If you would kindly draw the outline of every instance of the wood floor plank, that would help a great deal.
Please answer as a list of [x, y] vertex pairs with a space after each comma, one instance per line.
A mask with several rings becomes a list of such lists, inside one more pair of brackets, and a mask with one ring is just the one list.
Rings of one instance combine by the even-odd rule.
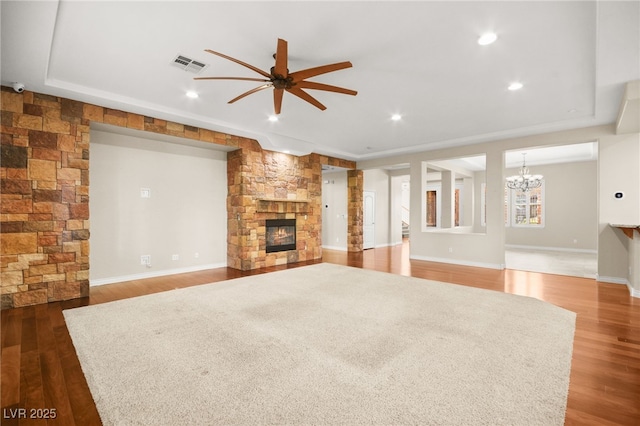
[[63, 369], [61, 364], [52, 323], [55, 322], [55, 316], [51, 313], [57, 311], [61, 315], [61, 308], [45, 304], [46, 305], [37, 305], [35, 308], [38, 347], [43, 386], [44, 404], [42, 407], [27, 407], [36, 409], [41, 408], [47, 410], [55, 409], [56, 414], [56, 418], [48, 421], [49, 424], [64, 425], [73, 425], [75, 424], [64, 377]]
[[66, 391], [74, 420], [76, 425], [100, 425], [100, 418], [78, 359], [70, 336], [66, 327], [63, 325], [55, 328], [54, 333], [56, 337], [59, 359], [62, 369], [66, 386]]
[[607, 397], [606, 394], [589, 392], [582, 389], [569, 389], [573, 394], [568, 401], [568, 407], [594, 417], [613, 422], [618, 425], [638, 425], [639, 414], [634, 403], [630, 406], [626, 404], [622, 405], [621, 402]]
[[620, 426], [620, 423], [614, 421], [598, 415], [589, 414], [580, 408], [574, 408], [568, 405], [567, 409], [565, 421], [565, 426], [586, 426], [590, 425], [597, 426]]
[[65, 381], [64, 376], [58, 355], [55, 350], [44, 352], [40, 354], [40, 362], [42, 373], [43, 382], [44, 404], [43, 409], [55, 409], [56, 414], [56, 418], [48, 421], [48, 424], [59, 425], [76, 425], [73, 415]]
[[18, 310], [13, 309], [2, 311], [1, 322], [0, 320], [1, 338], [1, 346], [4, 347], [20, 345], [21, 339], [21, 328], [22, 324], [23, 310]]
[[38, 347], [36, 327], [36, 321], [35, 316], [27, 316], [22, 319], [22, 323], [21, 350], [22, 353], [26, 353], [36, 351]]
[[[36, 409], [45, 407], [45, 403], [43, 391], [44, 387], [42, 377], [42, 372], [39, 353], [35, 350], [27, 352], [22, 352], [20, 377], [21, 383], [21, 406], [27, 410]], [[20, 421], [21, 426], [40, 425], [44, 424], [43, 419], [31, 418], [28, 417]]]
[[20, 373], [21, 351], [20, 345], [14, 345], [1, 348], [1, 359], [0, 363], [1, 377], [0, 385], [1, 393], [1, 405], [4, 412], [4, 408], [15, 406], [20, 403]]

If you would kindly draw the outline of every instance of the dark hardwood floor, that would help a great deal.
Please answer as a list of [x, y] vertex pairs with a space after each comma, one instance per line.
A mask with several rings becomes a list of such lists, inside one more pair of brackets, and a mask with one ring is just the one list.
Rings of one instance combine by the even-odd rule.
[[[362, 253], [349, 253], [325, 250], [322, 261], [535, 297], [576, 312], [577, 316], [570, 384], [565, 425], [640, 425], [640, 300], [630, 297], [626, 286], [601, 283], [588, 279], [510, 270], [504, 271], [409, 260], [407, 244], [401, 246], [368, 250]], [[317, 261], [247, 272], [227, 268], [93, 287], [89, 298], [2, 311], [1, 336], [1, 383], [2, 425], [97, 425], [101, 423], [65, 324], [62, 310], [89, 304], [96, 304], [164, 291], [311, 264]]]

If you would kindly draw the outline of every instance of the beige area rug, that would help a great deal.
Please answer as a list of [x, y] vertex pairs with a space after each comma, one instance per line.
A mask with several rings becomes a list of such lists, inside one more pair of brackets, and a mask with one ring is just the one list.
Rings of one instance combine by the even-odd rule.
[[64, 311], [65, 318], [95, 402], [105, 425], [403, 425], [562, 425], [564, 421], [576, 314], [532, 298], [324, 263]]

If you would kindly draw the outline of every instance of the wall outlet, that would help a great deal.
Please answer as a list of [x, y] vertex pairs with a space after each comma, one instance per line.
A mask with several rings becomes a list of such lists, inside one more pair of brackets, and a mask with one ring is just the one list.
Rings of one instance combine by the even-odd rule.
[[199, 258], [199, 253], [197, 252], [195, 253], [194, 254], [194, 258]]
[[151, 262], [150, 255], [141, 255], [140, 259], [141, 265], [151, 266]]
[[175, 261], [179, 260], [179, 255], [177, 254], [173, 254], [172, 256], [172, 260]]
[[149, 188], [140, 188], [140, 194], [141, 198], [150, 198], [151, 196], [151, 189]]
[[453, 248], [451, 247], [449, 247], [448, 251], [450, 252], [448, 253], [453, 253]]

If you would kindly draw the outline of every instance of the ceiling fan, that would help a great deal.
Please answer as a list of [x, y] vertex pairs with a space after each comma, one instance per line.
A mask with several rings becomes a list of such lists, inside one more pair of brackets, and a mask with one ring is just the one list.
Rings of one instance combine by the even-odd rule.
[[234, 58], [212, 50], [206, 49], [205, 51], [237, 63], [258, 73], [265, 78], [235, 77], [196, 77], [195, 80], [233, 80], [256, 81], [265, 83], [238, 96], [228, 102], [230, 104], [259, 91], [273, 87], [275, 114], [280, 114], [282, 105], [283, 94], [286, 91], [312, 104], [321, 110], [326, 110], [325, 106], [305, 91], [303, 89], [321, 90], [351, 95], [356, 95], [357, 91], [317, 82], [307, 81], [308, 78], [351, 67], [351, 62], [342, 62], [320, 66], [289, 73], [288, 66], [288, 45], [286, 40], [278, 39], [276, 53], [274, 54], [275, 64], [268, 73], [258, 68]]

